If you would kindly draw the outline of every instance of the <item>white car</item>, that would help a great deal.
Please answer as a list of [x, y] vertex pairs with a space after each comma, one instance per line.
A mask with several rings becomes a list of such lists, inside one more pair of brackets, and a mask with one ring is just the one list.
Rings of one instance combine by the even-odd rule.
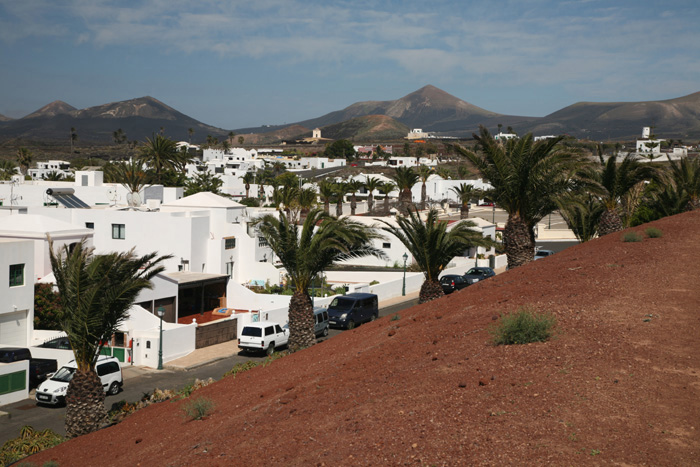
[[287, 345], [289, 338], [289, 330], [281, 327], [278, 323], [262, 321], [251, 323], [243, 328], [238, 340], [238, 344], [239, 348], [245, 351], [252, 351], [265, 352], [270, 356], [276, 348], [282, 347]]
[[[37, 388], [35, 398], [38, 403], [54, 405], [64, 404], [67, 390], [69, 384], [77, 368], [74, 359], [53, 374]], [[118, 360], [114, 357], [100, 356], [97, 361], [96, 367], [96, 371], [102, 382], [104, 391], [111, 395], [117, 394], [120, 390], [123, 384], [123, 379], [120, 365]]]

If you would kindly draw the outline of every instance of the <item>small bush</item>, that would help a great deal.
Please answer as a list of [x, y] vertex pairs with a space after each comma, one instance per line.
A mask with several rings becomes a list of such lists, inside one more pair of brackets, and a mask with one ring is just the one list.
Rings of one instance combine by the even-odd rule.
[[401, 319], [400, 315], [398, 313], [394, 314], [391, 318], [390, 321], [396, 321]]
[[370, 285], [375, 285], [380, 283], [380, 282], [376, 280], [372, 280], [374, 281], [371, 281], [369, 285], [372, 286]]
[[663, 232], [660, 229], [652, 227], [650, 227], [645, 230], [647, 237], [652, 238], [660, 238], [663, 236]]
[[7, 441], [0, 450], [0, 465], [9, 465], [18, 461], [23, 458], [50, 448], [62, 443], [65, 439], [51, 430], [47, 429], [40, 431], [36, 431], [30, 426], [25, 426], [21, 428], [19, 437]]
[[642, 241], [642, 237], [639, 233], [631, 231], [624, 234], [622, 238], [623, 242], [640, 242]]
[[211, 400], [207, 398], [203, 397], [199, 397], [189, 401], [184, 405], [183, 409], [187, 418], [194, 420], [199, 420], [208, 415], [212, 413], [215, 406], [215, 403]]
[[539, 314], [528, 308], [521, 308], [517, 312], [503, 315], [501, 315], [499, 323], [493, 326], [490, 330], [492, 337], [492, 341], [494, 345], [502, 345], [521, 344], [546, 341], [552, 334], [553, 329], [556, 323], [555, 317], [549, 313], [543, 314]]

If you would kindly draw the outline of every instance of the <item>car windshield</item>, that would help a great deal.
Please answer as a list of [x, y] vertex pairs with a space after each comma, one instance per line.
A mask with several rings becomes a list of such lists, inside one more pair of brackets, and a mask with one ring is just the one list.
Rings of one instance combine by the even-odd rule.
[[262, 329], [258, 327], [255, 327], [247, 326], [243, 328], [242, 333], [243, 336], [257, 337], [261, 337], [262, 335]]
[[351, 309], [356, 300], [352, 299], [343, 297], [337, 297], [331, 302], [330, 307], [334, 308], [343, 309]]
[[472, 268], [466, 272], [466, 275], [479, 275], [483, 273], [479, 270], [475, 268]]
[[51, 377], [51, 380], [61, 382], [70, 382], [72, 378], [76, 368], [62, 367]]

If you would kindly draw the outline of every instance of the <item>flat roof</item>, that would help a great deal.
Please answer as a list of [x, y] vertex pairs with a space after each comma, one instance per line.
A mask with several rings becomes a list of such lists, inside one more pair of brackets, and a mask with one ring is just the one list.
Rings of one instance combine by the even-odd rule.
[[201, 273], [188, 271], [179, 271], [177, 272], [163, 273], [163, 275], [176, 281], [180, 285], [201, 282], [215, 282], [230, 276], [224, 274]]

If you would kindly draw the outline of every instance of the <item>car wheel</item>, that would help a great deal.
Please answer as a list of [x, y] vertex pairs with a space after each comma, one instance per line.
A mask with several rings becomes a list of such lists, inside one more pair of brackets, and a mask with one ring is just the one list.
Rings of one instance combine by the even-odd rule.
[[349, 330], [354, 329], [355, 325], [355, 322], [352, 320], [348, 320], [346, 324], [347, 329]]
[[323, 331], [323, 336], [326, 337], [328, 336], [329, 332], [329, 328], [327, 327], [325, 327]]
[[266, 350], [266, 354], [269, 356], [273, 354], [275, 350], [275, 343], [273, 342], [271, 342]]
[[113, 382], [110, 386], [108, 392], [109, 395], [115, 395], [119, 393], [120, 388], [118, 383], [117, 382]]

